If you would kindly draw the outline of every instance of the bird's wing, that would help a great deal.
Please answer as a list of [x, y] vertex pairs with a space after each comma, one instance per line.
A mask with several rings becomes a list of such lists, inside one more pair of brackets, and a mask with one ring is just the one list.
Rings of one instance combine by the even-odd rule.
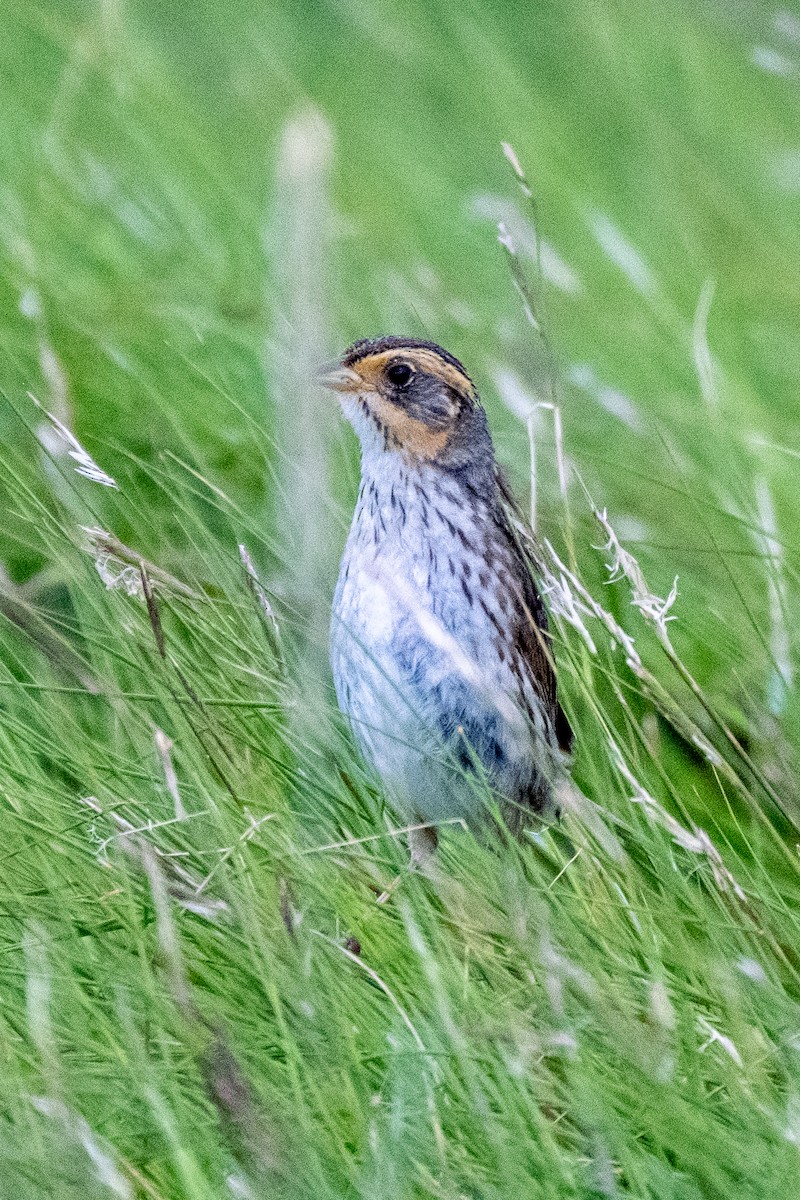
[[535, 580], [541, 574], [542, 552], [520, 508], [502, 471], [496, 468], [496, 479], [501, 505], [501, 516], [507, 535], [515, 544], [522, 567], [521, 582], [524, 611], [517, 636], [523, 655], [530, 666], [532, 677], [537, 680], [553, 726], [559, 748], [568, 754], [573, 746], [573, 731], [558, 700], [557, 685], [551, 635], [549, 631], [547, 613]]

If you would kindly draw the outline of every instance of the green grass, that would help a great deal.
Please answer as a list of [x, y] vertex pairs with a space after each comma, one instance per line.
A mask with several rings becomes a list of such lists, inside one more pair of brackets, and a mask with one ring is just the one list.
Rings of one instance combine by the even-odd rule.
[[[504, 1197], [767, 1198], [794, 1194], [800, 1184], [800, 1028], [797, 612], [800, 510], [797, 427], [800, 172], [796, 134], [800, 15], [759, 5], [623, 4], [287, 3], [14, 3], [0, 17], [0, 746], [0, 1118], [0, 1194], [18, 1198]], [[538, 529], [584, 584], [584, 633], [561, 617], [555, 624], [564, 702], [577, 732], [573, 796], [563, 821], [522, 847], [485, 847], [457, 829], [443, 833], [440, 883], [407, 876], [384, 905], [376, 897], [405, 868], [406, 848], [336, 714], [324, 660], [328, 603], [358, 478], [351, 432], [304, 385], [303, 370], [361, 335], [394, 331], [429, 335], [462, 357], [481, 387], [501, 457], [522, 497], [529, 483], [528, 431], [505, 399], [559, 400], [568, 486], [561, 494], [551, 413], [536, 418]], [[611, 582], [597, 506], [661, 598], [680, 577], [668, 642], [631, 602], [631, 580]], [[81, 527], [103, 528], [135, 553], [105, 566], [136, 586], [141, 554], [152, 598], [105, 587]], [[119, 488], [82, 478], [31, 396], [68, 426]], [[552, 353], [528, 323], [510, 265], [528, 280]], [[239, 558], [244, 543], [277, 619], [278, 637]], [[511, 143], [535, 192], [536, 216], [500, 146]], [[513, 263], [496, 240], [498, 219], [515, 239]], [[531, 250], [534, 223], [545, 244], [541, 279]], [[633, 637], [641, 661], [626, 662], [618, 629]]]

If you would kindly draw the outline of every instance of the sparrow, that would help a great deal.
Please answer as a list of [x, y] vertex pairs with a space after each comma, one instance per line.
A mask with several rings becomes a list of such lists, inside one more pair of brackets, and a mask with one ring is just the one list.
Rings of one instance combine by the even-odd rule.
[[554, 783], [573, 736], [558, 701], [554, 662], [546, 612], [535, 581], [533, 544], [498, 466], [485, 413], [472, 380], [458, 359], [435, 343], [411, 337], [385, 336], [355, 342], [334, 365], [320, 371], [319, 383], [335, 392], [361, 443], [361, 481], [334, 598], [330, 642], [331, 663], [338, 705], [347, 717], [360, 752], [378, 775], [389, 803], [413, 825], [409, 835], [412, 866], [424, 867], [437, 845], [437, 824], [458, 821], [477, 829], [486, 824], [495, 802], [508, 827], [519, 837], [535, 815], [552, 813]]

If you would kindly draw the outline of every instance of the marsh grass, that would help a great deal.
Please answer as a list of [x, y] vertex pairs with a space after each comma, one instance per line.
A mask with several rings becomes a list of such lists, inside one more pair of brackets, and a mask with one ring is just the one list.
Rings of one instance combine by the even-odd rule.
[[[787, 143], [800, 61], [793, 15], [634, 5], [620, 18], [577, 0], [534, 14], [441, 6], [317, 8], [311, 26], [289, 7], [201, 5], [190, 22], [169, 5], [15, 6], [4, 34], [2, 272], [0, 807], [2, 826], [0, 1193], [17, 1197], [530, 1197], [773, 1198], [797, 1191], [800, 1124], [795, 636], [798, 571], [795, 419], [796, 153]], [[309, 355], [391, 327], [431, 335], [463, 356], [481, 383], [501, 456], [521, 493], [529, 477], [529, 435], [536, 447], [537, 515], [564, 702], [578, 738], [563, 820], [519, 845], [484, 845], [459, 828], [443, 830], [438, 881], [405, 875], [405, 838], [357, 756], [332, 702], [321, 619], [358, 474], [348, 433], [289, 407]], [[285, 155], [304, 127], [324, 142], [293, 211]], [[324, 210], [329, 232], [308, 247], [301, 224]], [[510, 412], [494, 396], [501, 363]]]

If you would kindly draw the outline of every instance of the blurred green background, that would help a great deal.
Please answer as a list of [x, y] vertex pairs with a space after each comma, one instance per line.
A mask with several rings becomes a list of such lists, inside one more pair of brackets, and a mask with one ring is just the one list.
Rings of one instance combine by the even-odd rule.
[[[797, 1191], [798, 1015], [796, 823], [800, 710], [796, 685], [800, 491], [800, 10], [751, 2], [372, 3], [368, 1], [11, 3], [0, 13], [0, 791], [3, 829], [5, 1141], [0, 1166], [15, 1196], [504, 1196], [770, 1197]], [[538, 532], [575, 559], [594, 596], [642, 641], [642, 654], [694, 721], [730, 757], [714, 715], [722, 716], [784, 808], [780, 820], [750, 773], [740, 793], [652, 708], [612, 645], [593, 661], [576, 637], [559, 647], [565, 702], [578, 732], [575, 778], [626, 847], [569, 821], [527, 862], [456, 842], [445, 862], [467, 891], [440, 896], [410, 884], [396, 910], [375, 908], [374, 893], [403, 862], [402, 847], [333, 860], [319, 848], [376, 835], [381, 807], [332, 715], [324, 662], [327, 610], [359, 476], [356, 439], [307, 382], [312, 367], [359, 337], [390, 332], [427, 336], [460, 357], [481, 388], [501, 460], [526, 504], [530, 477], [528, 415], [536, 438]], [[182, 676], [170, 676], [140, 602], [102, 588], [80, 526], [101, 527], [195, 591], [187, 613], [165, 587], [163, 621]], [[623, 582], [610, 583], [590, 495], [662, 597], [679, 576], [671, 635], [707, 706], [667, 672]], [[214, 881], [229, 908], [224, 937], [204, 913], [171, 910], [150, 859], [104, 858], [113, 813], [150, 832], [156, 854], [185, 863], [197, 882], [226, 845]], [[708, 829], [745, 885], [740, 896], [715, 859], [657, 823], [609, 748], [610, 738], [668, 811]], [[237, 544], [245, 542], [278, 616], [289, 666], [275, 666], [243, 582]], [[171, 735], [182, 796], [213, 820], [182, 823], [152, 739], [156, 725]], [[71, 431], [120, 488], [81, 479], [42, 408]], [[548, 344], [528, 322], [499, 233], [530, 283]], [[294, 1170], [274, 1167], [257, 1110], [275, 1115]], [[560, 407], [569, 481], [560, 492], [552, 413], [532, 407], [555, 398]], [[364, 941], [367, 973], [340, 974], [347, 934]], [[502, 143], [511, 145], [534, 194], [526, 196]], [[226, 1067], [229, 1044], [249, 1084]], [[546, 979], [572, 995], [561, 1010]]]

